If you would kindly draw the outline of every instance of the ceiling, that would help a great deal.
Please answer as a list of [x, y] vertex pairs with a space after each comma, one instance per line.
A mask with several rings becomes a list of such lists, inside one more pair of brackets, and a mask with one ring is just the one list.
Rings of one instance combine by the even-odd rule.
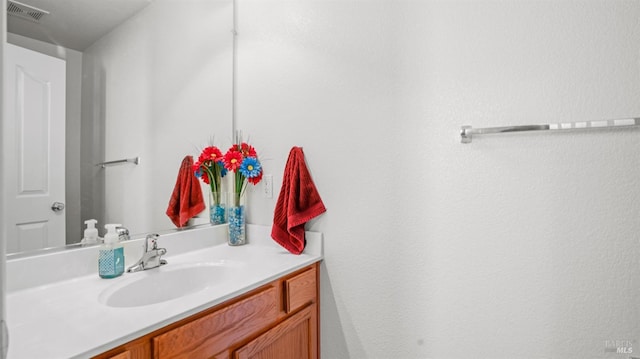
[[143, 8], [150, 4], [154, 0], [17, 0], [21, 3], [50, 12], [41, 17], [39, 21], [33, 21], [14, 16], [7, 16], [7, 27], [9, 32], [62, 46], [71, 49], [82, 51]]

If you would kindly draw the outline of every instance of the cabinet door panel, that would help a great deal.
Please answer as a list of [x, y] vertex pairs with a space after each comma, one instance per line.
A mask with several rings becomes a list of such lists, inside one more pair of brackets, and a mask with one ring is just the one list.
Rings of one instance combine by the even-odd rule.
[[317, 359], [317, 323], [316, 306], [314, 304], [307, 307], [302, 310], [239, 349], [234, 354], [233, 359]]

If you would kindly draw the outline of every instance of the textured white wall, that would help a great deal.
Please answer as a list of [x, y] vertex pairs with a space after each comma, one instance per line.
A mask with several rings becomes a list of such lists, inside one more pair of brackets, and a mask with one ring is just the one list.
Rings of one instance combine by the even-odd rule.
[[[104, 142], [104, 154], [97, 150], [92, 161], [113, 160], [141, 156], [141, 164], [110, 167], [86, 174], [84, 186], [94, 186], [104, 180], [104, 188], [94, 187], [92, 198], [104, 198], [106, 213], [100, 214], [100, 202], [92, 203], [102, 234], [104, 222], [125, 224], [133, 234], [175, 228], [165, 214], [182, 159], [187, 155], [197, 156], [201, 148], [215, 135], [218, 144], [225, 148], [231, 144], [231, 30], [231, 1], [191, 0], [178, 2], [171, 0], [157, 0], [85, 51], [85, 75], [83, 88], [94, 88], [94, 97], [83, 97], [83, 116], [86, 121], [95, 121], [95, 127], [103, 127], [103, 131], [86, 133], [86, 140], [95, 137], [97, 143]], [[91, 152], [92, 148], [84, 148], [82, 154]]]
[[521, 134], [476, 138], [471, 145], [459, 144], [459, 127], [467, 123], [477, 127], [628, 117], [640, 115], [640, 1], [276, 1], [239, 0], [238, 123], [263, 156], [266, 173], [274, 174], [274, 200], [263, 199], [257, 192], [252, 193], [250, 222], [269, 225], [290, 146], [300, 145], [329, 212], [307, 227], [325, 232], [325, 260], [322, 276], [322, 358], [616, 358], [624, 356], [605, 352], [605, 340], [634, 340], [634, 353], [640, 352], [639, 198], [640, 130], [564, 134]]

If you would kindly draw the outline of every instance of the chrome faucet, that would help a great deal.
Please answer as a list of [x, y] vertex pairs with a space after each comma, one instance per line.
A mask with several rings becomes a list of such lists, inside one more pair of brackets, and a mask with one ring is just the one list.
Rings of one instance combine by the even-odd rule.
[[119, 242], [120, 241], [126, 241], [130, 240], [129, 230], [125, 227], [121, 226], [117, 227], [116, 228], [116, 232], [118, 235]]
[[141, 258], [133, 265], [127, 269], [127, 272], [135, 272], [149, 269], [158, 267], [162, 265], [167, 264], [167, 261], [160, 258], [167, 253], [166, 248], [158, 248], [157, 245], [158, 234], [150, 234], [146, 236], [144, 244], [144, 252]]

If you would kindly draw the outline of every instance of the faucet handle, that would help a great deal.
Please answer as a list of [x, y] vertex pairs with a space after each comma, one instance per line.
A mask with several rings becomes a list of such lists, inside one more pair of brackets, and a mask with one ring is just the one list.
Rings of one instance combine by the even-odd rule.
[[[145, 252], [147, 252], [150, 250], [156, 250], [157, 248], [157, 239], [159, 238], [159, 234], [149, 234], [146, 236], [145, 245]], [[151, 249], [149, 249], [149, 243], [151, 243]]]

